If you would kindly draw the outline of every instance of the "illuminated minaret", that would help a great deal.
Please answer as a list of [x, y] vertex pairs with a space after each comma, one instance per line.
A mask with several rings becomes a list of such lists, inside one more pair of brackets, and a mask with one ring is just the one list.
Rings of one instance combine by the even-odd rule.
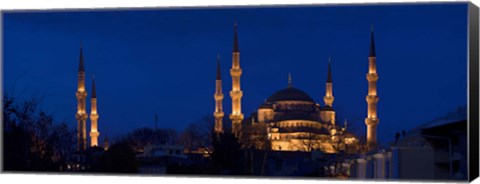
[[331, 68], [331, 58], [329, 58], [328, 67], [327, 75], [326, 86], [326, 93], [324, 97], [324, 100], [325, 106], [333, 107], [332, 106], [334, 100], [333, 93], [332, 79]]
[[222, 121], [224, 116], [223, 107], [223, 100], [224, 96], [222, 90], [222, 82], [220, 68], [220, 57], [218, 54], [217, 59], [217, 64], [216, 83], [216, 88], [214, 96], [215, 102], [215, 110], [214, 114], [215, 120], [214, 132], [217, 133], [223, 133], [223, 121]]
[[98, 140], [99, 134], [97, 121], [98, 121], [97, 105], [97, 101], [95, 84], [94, 75], [92, 78], [92, 82], [91, 101], [91, 111], [90, 115], [91, 125], [90, 137], [91, 143], [90, 147], [98, 146]]
[[376, 70], [376, 58], [374, 40], [374, 36], [373, 25], [371, 31], [370, 50], [370, 54], [368, 59], [369, 61], [369, 70], [366, 76], [368, 83], [368, 94], [366, 99], [368, 106], [368, 110], [367, 117], [365, 120], [367, 127], [367, 145], [371, 146], [375, 146], [377, 142], [376, 137], [377, 137], [376, 130], [377, 125], [379, 122], [377, 115], [377, 104], [379, 100], [377, 93], [377, 84], [378, 76]]
[[78, 86], [76, 94], [77, 102], [77, 108], [76, 119], [78, 124], [77, 129], [77, 150], [84, 150], [87, 148], [86, 137], [86, 124], [87, 116], [88, 116], [86, 112], [86, 101], [87, 93], [85, 89], [85, 73], [83, 57], [83, 48], [81, 45], [80, 52], [80, 57], [78, 73]]
[[332, 80], [331, 63], [331, 58], [329, 57], [328, 67], [326, 85], [326, 92], [324, 98], [325, 107], [324, 108], [324, 120], [333, 124], [334, 126], [335, 124], [335, 112], [333, 109], [333, 103], [334, 99], [333, 94], [333, 84]]
[[241, 123], [244, 117], [241, 110], [241, 99], [243, 95], [240, 86], [240, 77], [242, 73], [242, 69], [240, 67], [240, 55], [238, 47], [237, 28], [237, 24], [235, 21], [234, 26], [234, 37], [232, 57], [232, 67], [230, 71], [232, 79], [232, 91], [231, 89], [230, 94], [232, 101], [232, 112], [229, 116], [232, 122], [232, 133], [238, 138], [241, 128]]

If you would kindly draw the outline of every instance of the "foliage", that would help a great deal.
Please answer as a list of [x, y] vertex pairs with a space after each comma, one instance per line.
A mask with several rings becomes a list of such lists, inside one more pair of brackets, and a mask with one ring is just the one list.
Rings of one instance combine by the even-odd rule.
[[214, 120], [212, 116], [204, 116], [202, 119], [197, 122], [189, 124], [182, 132], [177, 142], [183, 145], [184, 145], [187, 150], [193, 150], [202, 147], [209, 147], [210, 144], [211, 146], [212, 141], [211, 136], [210, 136], [213, 130], [213, 124]]
[[171, 129], [157, 129], [157, 130], [150, 128], [145, 127], [145, 128], [136, 129], [129, 133], [121, 139], [121, 142], [123, 142], [129, 145], [136, 152], [143, 152], [143, 149], [148, 145], [162, 144], [173, 143], [176, 141], [177, 137], [177, 133], [175, 130]]
[[75, 150], [75, 130], [69, 130], [65, 122], [58, 124], [54, 122], [53, 116], [38, 108], [40, 102], [39, 98], [34, 98], [22, 102], [18, 102], [12, 97], [5, 95], [3, 99], [4, 145], [4, 169], [8, 171], [58, 171], [60, 165], [64, 164], [67, 156]]
[[244, 157], [241, 150], [241, 146], [238, 142], [234, 135], [230, 133], [224, 133], [218, 134], [212, 133], [212, 144], [214, 151], [211, 156], [213, 164], [218, 167], [222, 171], [227, 170], [229, 174], [237, 175], [239, 174], [243, 174], [244, 168]]
[[120, 142], [113, 145], [102, 155], [101, 162], [101, 171], [109, 173], [136, 173], [138, 168], [137, 164], [135, 160], [135, 154], [134, 150], [128, 143], [124, 142]]

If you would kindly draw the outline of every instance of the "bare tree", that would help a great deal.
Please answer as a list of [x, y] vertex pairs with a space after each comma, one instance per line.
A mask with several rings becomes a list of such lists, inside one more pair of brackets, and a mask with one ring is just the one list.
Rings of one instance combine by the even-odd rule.
[[3, 110], [4, 118], [4, 146], [5, 160], [10, 160], [4, 164], [6, 170], [12, 169], [23, 170], [58, 170], [60, 165], [65, 161], [67, 154], [74, 152], [75, 138], [75, 131], [69, 130], [65, 122], [59, 124], [55, 123], [53, 116], [38, 108], [42, 98], [33, 98], [22, 102], [18, 102], [12, 97], [5, 95], [3, 100], [4, 104]]
[[302, 141], [301, 142], [305, 150], [305, 151], [310, 152], [315, 150], [313, 149], [320, 147], [320, 145], [317, 139], [319, 139], [318, 138], [315, 133], [311, 132], [305, 132], [304, 137], [302, 137]]
[[149, 145], [166, 144], [175, 142], [177, 138], [177, 134], [175, 130], [171, 129], [159, 129], [155, 130], [151, 128], [144, 127], [144, 128], [137, 129], [129, 133], [123, 137], [122, 137], [120, 142], [124, 142], [128, 144], [132, 147], [135, 152], [143, 152], [144, 148]]
[[212, 131], [213, 133], [214, 120], [213, 116], [204, 116], [197, 121], [188, 125], [182, 132], [178, 140], [179, 143], [185, 146], [186, 149], [190, 151], [201, 147], [203, 148], [207, 148], [211, 147], [212, 142], [211, 135]]

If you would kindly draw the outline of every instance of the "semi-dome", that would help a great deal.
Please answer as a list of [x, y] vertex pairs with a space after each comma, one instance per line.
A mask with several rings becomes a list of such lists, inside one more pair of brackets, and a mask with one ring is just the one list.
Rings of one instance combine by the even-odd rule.
[[286, 88], [276, 92], [267, 99], [267, 102], [286, 101], [301, 101], [314, 102], [313, 100], [308, 94], [301, 90], [292, 87], [288, 87]]

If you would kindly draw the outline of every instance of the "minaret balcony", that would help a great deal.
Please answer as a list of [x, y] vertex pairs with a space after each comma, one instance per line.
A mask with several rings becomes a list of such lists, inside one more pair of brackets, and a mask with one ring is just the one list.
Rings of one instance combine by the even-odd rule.
[[214, 117], [216, 118], [220, 118], [224, 117], [224, 112], [222, 111], [216, 111], [218, 112], [214, 112]]
[[243, 96], [243, 92], [241, 91], [231, 91], [230, 94], [231, 98], [241, 98]]
[[97, 131], [91, 131], [90, 133], [90, 137], [99, 137], [100, 133]]
[[215, 101], [220, 101], [224, 99], [224, 95], [222, 94], [214, 94], [214, 97]]
[[379, 123], [379, 119], [377, 118], [366, 118], [365, 120], [365, 124], [368, 126], [373, 126], [378, 124]]
[[379, 77], [378, 76], [376, 73], [368, 73], [366, 76], [367, 80], [370, 81], [377, 81]]
[[93, 120], [97, 120], [99, 117], [99, 115], [97, 114], [90, 114], [90, 118], [93, 122]]
[[324, 102], [327, 104], [331, 105], [333, 103], [334, 99], [334, 97], [332, 96], [325, 96], [324, 98]]
[[377, 96], [368, 95], [366, 98], [367, 103], [377, 103], [379, 101], [379, 97]]
[[243, 114], [230, 114], [229, 118], [230, 116], [230, 118], [233, 122], [238, 121], [239, 121], [243, 120], [244, 116]]
[[232, 68], [231, 70], [230, 68], [230, 73], [232, 77], [240, 77], [242, 74], [242, 69], [240, 68]]
[[87, 115], [88, 114], [82, 113], [76, 113], [76, 119], [79, 120], [86, 120], [88, 118]]
[[87, 92], [85, 91], [77, 91], [76, 93], [76, 97], [81, 99], [85, 99], [87, 95]]

